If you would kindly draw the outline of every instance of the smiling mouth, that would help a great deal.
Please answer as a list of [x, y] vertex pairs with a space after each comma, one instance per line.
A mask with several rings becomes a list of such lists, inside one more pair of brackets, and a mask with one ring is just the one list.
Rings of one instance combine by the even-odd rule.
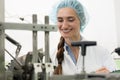
[[66, 33], [70, 32], [72, 29], [62, 29], [63, 32]]

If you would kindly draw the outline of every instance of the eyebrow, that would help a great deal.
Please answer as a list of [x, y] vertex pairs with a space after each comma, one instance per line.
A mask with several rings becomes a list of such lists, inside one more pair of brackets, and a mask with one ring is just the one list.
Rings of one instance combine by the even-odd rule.
[[[76, 18], [73, 16], [68, 16], [65, 18]], [[61, 17], [56, 17], [59, 18], [63, 18]]]

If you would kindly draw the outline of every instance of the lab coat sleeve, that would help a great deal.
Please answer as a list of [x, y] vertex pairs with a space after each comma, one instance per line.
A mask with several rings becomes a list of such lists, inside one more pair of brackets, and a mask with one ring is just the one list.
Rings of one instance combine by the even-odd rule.
[[103, 67], [105, 67], [111, 72], [115, 71], [117, 68], [115, 62], [110, 53], [107, 49], [101, 47], [100, 51], [101, 53], [102, 59]]

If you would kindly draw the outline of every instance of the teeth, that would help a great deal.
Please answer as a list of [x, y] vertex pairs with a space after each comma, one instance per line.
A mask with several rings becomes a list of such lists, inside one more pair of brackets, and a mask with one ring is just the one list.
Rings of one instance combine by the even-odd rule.
[[63, 32], [69, 32], [73, 29], [62, 29]]
[[71, 30], [63, 30], [63, 32], [69, 32]]

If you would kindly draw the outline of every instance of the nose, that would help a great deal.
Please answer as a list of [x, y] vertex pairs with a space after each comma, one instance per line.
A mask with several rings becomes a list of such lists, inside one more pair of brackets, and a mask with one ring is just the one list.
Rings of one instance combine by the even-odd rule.
[[69, 26], [67, 21], [64, 21], [62, 24], [62, 28], [65, 29], [67, 29]]

